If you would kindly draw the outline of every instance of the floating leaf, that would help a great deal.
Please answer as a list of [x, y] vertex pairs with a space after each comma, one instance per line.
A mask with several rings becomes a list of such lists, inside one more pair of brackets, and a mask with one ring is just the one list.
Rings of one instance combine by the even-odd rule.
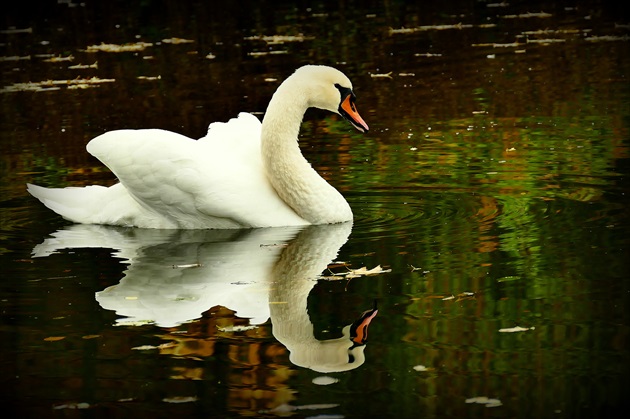
[[0, 91], [0, 93], [4, 93], [20, 91], [33, 91], [38, 92], [55, 90], [59, 90], [64, 86], [70, 89], [75, 88], [80, 88], [93, 87], [105, 83], [115, 82], [115, 79], [101, 79], [97, 77], [91, 77], [93, 78], [65, 80], [51, 80], [36, 82], [20, 83], [16, 83], [10, 86], [3, 87]]
[[194, 396], [177, 396], [175, 397], [165, 398], [161, 401], [171, 403], [185, 403], [194, 402], [198, 400], [198, 398]]
[[458, 30], [474, 28], [491, 28], [496, 27], [496, 24], [482, 24], [478, 25], [466, 24], [459, 23], [457, 24], [431, 25], [422, 26], [411, 28], [406, 28], [396, 29], [390, 28], [389, 33], [392, 34], [405, 34], [417, 32], [422, 31], [445, 30], [457, 29]]
[[465, 400], [465, 403], [470, 404], [472, 403], [483, 404], [487, 407], [497, 407], [502, 405], [502, 402], [498, 399], [493, 398], [489, 398], [485, 396], [480, 396], [471, 398]]
[[302, 34], [296, 35], [298, 36], [284, 35], [258, 36], [252, 36], [243, 38], [246, 40], [261, 40], [269, 44], [282, 44], [288, 42], [302, 42], [306, 40], [313, 39], [313, 37], [306, 37]]
[[274, 50], [272, 51], [260, 51], [248, 52], [247, 55], [254, 57], [264, 56], [269, 55], [275, 55], [288, 54], [288, 51], [284, 50]]
[[94, 45], [88, 46], [85, 52], [111, 52], [115, 53], [122, 52], [128, 52], [141, 51], [153, 45], [152, 43], [138, 42], [139, 43], [124, 44], [120, 45], [116, 44], [108, 44], [102, 43], [99, 45]]
[[390, 73], [372, 73], [369, 75], [373, 78], [387, 78], [391, 79], [392, 72], [388, 72]]
[[96, 61], [94, 64], [88, 65], [79, 64], [66, 67], [69, 69], [88, 69], [92, 68], [96, 69], [98, 68], [98, 64]]
[[332, 273], [332, 276], [320, 276], [319, 279], [336, 279], [340, 277], [347, 278], [355, 278], [363, 276], [369, 276], [374, 275], [391, 272], [391, 269], [383, 269], [380, 264], [370, 270], [365, 267], [354, 269], [347, 268], [347, 265], [343, 264], [345, 265], [340, 265], [346, 267], [347, 271], [344, 272]]
[[518, 42], [515, 42], [511, 43], [482, 43], [472, 44], [473, 47], [484, 47], [503, 48], [518, 47], [524, 45], [524, 44]]
[[133, 350], [149, 350], [158, 349], [158, 347], [157, 346], [149, 345], [143, 345], [139, 346], [130, 348]]
[[522, 332], [523, 331], [533, 330], [536, 328], [534, 327], [529, 328], [525, 328], [518, 326], [514, 326], [516, 327], [509, 328], [505, 328], [499, 329], [499, 332], [506, 333]]
[[157, 75], [159, 76], [137, 76], [137, 79], [142, 80], [151, 80], [149, 81], [155, 80], [159, 80], [161, 79], [161, 75]]
[[531, 12], [519, 14], [507, 15], [499, 16], [502, 18], [507, 19], [528, 18], [548, 18], [552, 16], [551, 14], [542, 11], [540, 12]]
[[364, 276], [368, 276], [391, 272], [391, 269], [382, 269], [381, 265], [377, 265], [377, 266], [369, 270], [365, 267], [354, 270], [351, 269], [346, 278], [352, 278]]
[[328, 269], [332, 269], [342, 267], [347, 267], [348, 265], [348, 263], [343, 261], [336, 261], [334, 262], [330, 262], [332, 263], [328, 264]]
[[179, 38], [173, 37], [175, 38], [163, 39], [162, 42], [170, 44], [177, 44], [192, 43], [195, 41], [187, 39]]
[[71, 55], [64, 57], [59, 56], [55, 56], [42, 60], [45, 62], [54, 62], [73, 61], [74, 59], [75, 58]]

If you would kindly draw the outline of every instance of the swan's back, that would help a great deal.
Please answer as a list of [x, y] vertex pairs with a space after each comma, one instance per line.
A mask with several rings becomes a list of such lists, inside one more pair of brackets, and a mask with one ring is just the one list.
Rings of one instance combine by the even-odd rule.
[[214, 123], [210, 125], [207, 135], [198, 141], [172, 132], [160, 130], [126, 130], [109, 132], [94, 139], [88, 145], [88, 151], [108, 166], [146, 213], [159, 215], [171, 221], [173, 228], [221, 228], [264, 227], [272, 226], [279, 222], [285, 225], [308, 224], [295, 214], [278, 196], [266, 178], [260, 157], [260, 121], [251, 114], [243, 113], [226, 123]]

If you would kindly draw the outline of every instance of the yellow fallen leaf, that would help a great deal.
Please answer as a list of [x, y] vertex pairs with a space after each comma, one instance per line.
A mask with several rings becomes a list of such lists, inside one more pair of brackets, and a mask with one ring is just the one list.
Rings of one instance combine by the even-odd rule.
[[70, 56], [64, 57], [59, 56], [55, 56], [42, 60], [45, 62], [54, 62], [72, 61], [75, 59], [74, 58], [71, 54]]
[[391, 79], [392, 77], [392, 72], [388, 72], [390, 73], [372, 73], [369, 75], [373, 78], [387, 78]]
[[57, 341], [65, 339], [65, 336], [53, 336], [49, 337], [43, 339], [46, 341], [53, 342], [53, 341]]
[[344, 278], [348, 279], [361, 277], [362, 276], [366, 276], [375, 275], [383, 273], [391, 272], [391, 269], [383, 269], [380, 264], [371, 269], [367, 269], [366, 267], [362, 267], [357, 269], [352, 269], [348, 268], [346, 262], [339, 262], [328, 266], [329, 270], [335, 267], [346, 267], [347, 271], [343, 272], [330, 272], [332, 276], [320, 276], [317, 278], [324, 279], [335, 280]]
[[380, 266], [382, 265], [377, 265], [377, 266], [373, 268], [368, 270], [366, 267], [359, 268], [354, 270], [350, 269], [350, 273], [351, 275], [362, 276], [374, 275], [384, 273], [391, 272], [391, 269], [384, 269]]

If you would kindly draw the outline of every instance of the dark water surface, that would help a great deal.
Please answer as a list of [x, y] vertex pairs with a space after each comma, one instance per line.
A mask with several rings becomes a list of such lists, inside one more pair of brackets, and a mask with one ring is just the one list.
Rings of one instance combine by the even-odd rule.
[[[312, 418], [417, 417], [602, 417], [626, 403], [630, 377], [629, 253], [630, 19], [618, 7], [599, 1], [509, 2], [476, 1], [424, 2], [145, 2], [130, 10], [125, 2], [19, 4], [0, 19], [1, 181], [0, 219], [2, 408], [20, 417], [308, 417]], [[352, 225], [234, 231], [160, 231], [72, 225], [59, 218], [26, 193], [25, 182], [51, 186], [111, 185], [114, 177], [84, 150], [86, 142], [105, 131], [122, 128], [164, 128], [199, 139], [212, 121], [224, 121], [246, 110], [261, 116], [275, 87], [296, 68], [307, 63], [335, 65], [353, 80], [359, 109], [372, 131], [360, 135], [337, 116], [315, 110], [307, 112], [299, 144], [312, 165], [347, 197], [356, 215]], [[351, 325], [376, 303], [378, 308], [365, 345]]]

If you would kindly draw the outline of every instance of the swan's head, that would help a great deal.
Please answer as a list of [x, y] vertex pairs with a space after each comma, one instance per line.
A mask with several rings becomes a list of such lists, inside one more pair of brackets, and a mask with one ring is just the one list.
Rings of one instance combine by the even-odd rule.
[[341, 72], [334, 68], [326, 66], [307, 65], [302, 67], [297, 70], [292, 77], [296, 78], [304, 88], [309, 101], [308, 106], [328, 110], [341, 115], [347, 120], [358, 130], [362, 132], [367, 132], [369, 128], [367, 124], [359, 114], [355, 105], [356, 97], [353, 91], [351, 81]]
[[[308, 368], [318, 372], [324, 373], [348, 371], [355, 369], [363, 365], [366, 359], [364, 351], [366, 347], [368, 327], [372, 319], [376, 316], [378, 312], [375, 301], [373, 309], [365, 311], [353, 324], [342, 328], [343, 337], [324, 340], [319, 340], [311, 338], [291, 340], [291, 334], [285, 332], [281, 339], [278, 333], [278, 322], [274, 323], [274, 335], [290, 350], [290, 361], [296, 365]], [[294, 322], [289, 326], [284, 324], [279, 327], [292, 327], [298, 330]], [[304, 336], [298, 333], [293, 336]]]

